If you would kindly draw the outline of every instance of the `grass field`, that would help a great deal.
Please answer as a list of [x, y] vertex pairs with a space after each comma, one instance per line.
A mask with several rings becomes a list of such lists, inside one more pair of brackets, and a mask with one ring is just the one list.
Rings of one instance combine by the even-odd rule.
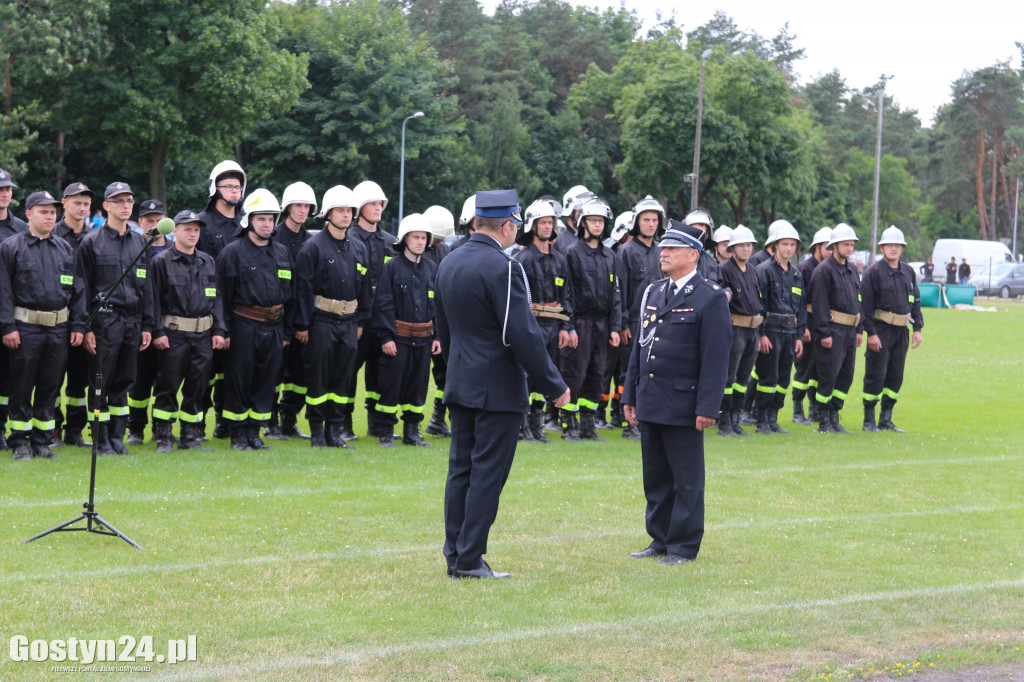
[[0, 461], [0, 544], [3, 548], [0, 575], [0, 680], [64, 679], [51, 662], [12, 662], [9, 637], [103, 639], [154, 636], [154, 653], [164, 653], [166, 640], [196, 635], [198, 662], [152, 664], [146, 679], [395, 679], [509, 680], [723, 679], [848, 679], [995, 663], [1024, 664], [1024, 497], [1023, 304], [991, 301], [1001, 313], [926, 310], [925, 345], [912, 353], [894, 419], [909, 434], [862, 434], [859, 371], [842, 419], [855, 435], [821, 435], [783, 420], [793, 435], [707, 440], [707, 532], [698, 562], [672, 568], [627, 557], [645, 544], [639, 446], [612, 433], [607, 444], [520, 446], [488, 549], [491, 566], [514, 574], [507, 582], [447, 580], [440, 551], [447, 441], [431, 438], [435, 447], [382, 449], [362, 438], [355, 451], [319, 452], [292, 440], [268, 453], [233, 453], [219, 440], [213, 453], [156, 454], [154, 444], [135, 449], [137, 456], [100, 458], [97, 511], [146, 549], [140, 553], [116, 538], [65, 532], [25, 545], [18, 541], [76, 515], [88, 488], [88, 453], [65, 448], [57, 461]]

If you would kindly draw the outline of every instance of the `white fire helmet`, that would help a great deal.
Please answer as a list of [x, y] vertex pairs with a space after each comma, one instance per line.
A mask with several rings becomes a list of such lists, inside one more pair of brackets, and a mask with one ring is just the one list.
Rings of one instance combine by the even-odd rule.
[[823, 227], [815, 232], [810, 247], [812, 250], [818, 244], [822, 243], [829, 244], [830, 242], [832, 229], [828, 227]]
[[756, 238], [750, 229], [742, 225], [739, 225], [733, 229], [730, 235], [729, 246], [730, 251], [737, 245], [749, 243], [753, 244], [756, 243]]
[[858, 238], [854, 230], [848, 225], [844, 223], [839, 223], [832, 231], [830, 239], [828, 243], [832, 246], [839, 242], [850, 241], [858, 241]]
[[281, 207], [283, 212], [290, 204], [307, 204], [311, 205], [310, 215], [315, 214], [317, 209], [317, 201], [313, 189], [307, 184], [303, 182], [295, 182], [286, 187], [283, 193]]
[[584, 226], [585, 217], [593, 216], [597, 216], [604, 219], [604, 227], [601, 234], [607, 233], [614, 220], [613, 212], [607, 202], [603, 198], [595, 197], [585, 202], [580, 208], [579, 223], [580, 229], [585, 231], [581, 234], [586, 234]]
[[564, 194], [561, 210], [561, 216], [569, 216], [573, 210], [577, 208], [577, 197], [590, 191], [582, 185], [578, 185], [573, 187]]
[[239, 164], [232, 160], [224, 160], [213, 167], [208, 180], [208, 189], [211, 200], [208, 205], [212, 205], [212, 198], [217, 194], [217, 190], [216, 186], [218, 178], [226, 174], [237, 174], [241, 176], [241, 188], [240, 197], [245, 196], [247, 175]]
[[622, 213], [617, 216], [615, 220], [610, 239], [615, 243], [617, 243], [632, 230], [635, 222], [635, 215], [634, 211], [630, 210]]
[[659, 236], [664, 232], [667, 220], [664, 208], [661, 203], [650, 195], [647, 195], [644, 199], [640, 200], [635, 206], [633, 210], [633, 223], [630, 229], [630, 234], [637, 236], [640, 234], [638, 221], [641, 214], [650, 211], [655, 211], [658, 215], [658, 228], [655, 236]]
[[[545, 217], [550, 217], [556, 222], [558, 217], [553, 206], [548, 200], [537, 200], [528, 206], [524, 215], [524, 221], [523, 232], [527, 233], [531, 232], [537, 219]], [[553, 231], [552, 236], [555, 236]]]
[[354, 193], [358, 204], [357, 209], [357, 216], [361, 211], [363, 206], [372, 201], [383, 201], [383, 209], [386, 209], [388, 201], [386, 196], [380, 186], [375, 182], [367, 180], [360, 183], [353, 188]]
[[243, 215], [240, 222], [242, 228], [247, 228], [249, 224], [249, 216], [259, 214], [273, 214], [275, 217], [275, 224], [281, 211], [281, 207], [278, 201], [270, 191], [260, 187], [243, 200], [242, 207]]
[[727, 243], [730, 241], [731, 229], [728, 225], [721, 225], [713, 232], [712, 240], [717, 244]]
[[398, 244], [402, 243], [406, 235], [412, 232], [417, 232], [421, 231], [426, 233], [428, 237], [428, 244], [432, 233], [431, 224], [427, 217], [422, 214], [414, 213], [404, 217], [400, 223], [397, 238]]
[[715, 230], [715, 223], [707, 210], [702, 208], [697, 208], [686, 215], [683, 222], [690, 225], [695, 225], [702, 224], [707, 226], [709, 235]]
[[907, 246], [904, 235], [902, 231], [894, 225], [891, 225], [890, 227], [883, 231], [878, 242], [879, 247], [880, 246], [891, 244]]
[[800, 243], [801, 241], [799, 234], [793, 225], [789, 222], [785, 220], [775, 220], [769, 227], [769, 236], [765, 243], [765, 247], [782, 239], [793, 239]]
[[344, 185], [337, 185], [329, 189], [324, 193], [323, 200], [323, 207], [319, 217], [326, 219], [332, 209], [349, 207], [355, 211], [358, 207], [355, 195], [353, 191]]
[[455, 231], [454, 216], [448, 209], [438, 205], [433, 205], [426, 209], [423, 214], [430, 224], [433, 236], [443, 239], [454, 235]]
[[468, 197], [464, 202], [460, 216], [459, 223], [460, 227], [465, 227], [469, 225], [475, 217], [475, 194]]

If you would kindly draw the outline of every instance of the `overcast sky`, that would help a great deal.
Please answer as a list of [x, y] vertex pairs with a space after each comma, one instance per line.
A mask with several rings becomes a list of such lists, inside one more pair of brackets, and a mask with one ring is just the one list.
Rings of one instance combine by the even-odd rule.
[[[806, 57], [795, 65], [801, 83], [837, 68], [851, 88], [859, 89], [876, 83], [882, 74], [895, 76], [886, 89], [904, 109], [916, 109], [924, 125], [930, 125], [936, 108], [950, 99], [950, 85], [966, 70], [971, 71], [1006, 60], [1019, 70], [1022, 58], [1013, 41], [1024, 41], [1024, 11], [1014, 2], [986, 0], [948, 1], [925, 3], [902, 0], [846, 2], [795, 0], [731, 0], [697, 4], [669, 2], [665, 0], [625, 0], [626, 8], [635, 8], [646, 25], [653, 25], [659, 8], [666, 15], [676, 7], [676, 20], [687, 32], [710, 20], [717, 8], [728, 13], [741, 30], [754, 31], [769, 39], [788, 21], [796, 46], [806, 49]], [[575, 4], [603, 8], [620, 6], [620, 0], [569, 0]], [[493, 0], [482, 0], [489, 13], [497, 2]]]

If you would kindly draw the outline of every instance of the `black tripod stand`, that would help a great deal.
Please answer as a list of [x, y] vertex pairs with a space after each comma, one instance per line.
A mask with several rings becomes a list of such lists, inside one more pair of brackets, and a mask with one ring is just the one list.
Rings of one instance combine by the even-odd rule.
[[[103, 389], [104, 342], [103, 337], [109, 315], [113, 312], [110, 303], [110, 297], [134, 269], [136, 264], [160, 234], [153, 234], [115, 283], [107, 294], [97, 293], [95, 297], [95, 306], [85, 323], [87, 330], [98, 316], [100, 320], [99, 332], [96, 336], [96, 349], [97, 363], [91, 395], [94, 420], [93, 424], [98, 425], [97, 432], [93, 434], [89, 496], [88, 501], [82, 505], [85, 511], [74, 518], [22, 541], [22, 545], [56, 532], [69, 532], [82, 531], [118, 537], [139, 550], [143, 548], [104, 520], [95, 509], [95, 494], [96, 472], [98, 450], [104, 439], [98, 436], [107, 427], [99, 421], [99, 415], [103, 408], [105, 400]], [[85, 526], [74, 526], [81, 521], [85, 521]]]

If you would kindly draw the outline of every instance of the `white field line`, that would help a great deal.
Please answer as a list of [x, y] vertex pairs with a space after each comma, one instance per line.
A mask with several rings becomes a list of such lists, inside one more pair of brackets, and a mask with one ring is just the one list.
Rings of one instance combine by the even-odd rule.
[[[440, 553], [441, 540], [428, 545], [355, 548], [338, 551], [311, 552], [295, 555], [273, 555], [204, 561], [130, 566], [119, 566], [46, 574], [37, 572], [0, 575], [0, 584], [30, 581], [37, 582], [49, 580], [57, 581], [177, 572], [200, 571], [236, 567], [324, 561], [340, 561], [369, 556], [384, 556], [426, 553]], [[818, 517], [732, 521], [716, 524], [708, 524], [707, 531], [726, 530], [759, 527], [837, 523], [862, 523], [874, 520], [979, 513], [993, 513], [1016, 509], [1024, 509], [1024, 503], [1013, 505], [971, 506], [946, 507], [939, 509]], [[597, 533], [559, 534], [540, 536], [524, 536], [518, 533], [505, 540], [508, 545], [525, 544], [541, 545], [548, 544], [567, 545], [571, 543], [618, 537], [643, 536], [642, 527]]]
[[958, 584], [849, 595], [845, 597], [750, 604], [644, 616], [622, 620], [590, 622], [555, 625], [502, 632], [483, 636], [472, 636], [418, 641], [386, 646], [332, 649], [316, 656], [294, 656], [264, 663], [191, 667], [159, 671], [154, 679], [161, 680], [185, 681], [224, 678], [250, 679], [257, 674], [317, 667], [345, 666], [415, 652], [427, 652], [478, 646], [513, 643], [528, 640], [619, 632], [646, 628], [653, 624], [704, 622], [714, 619], [789, 610], [835, 609], [850, 605], [958, 595], [980, 591], [1024, 588], [1024, 578], [973, 584]]
[[[747, 470], [719, 470], [713, 461], [708, 465], [708, 478], [720, 476], [740, 476], [755, 477], [804, 472], [830, 472], [840, 470], [872, 470], [899, 467], [933, 466], [940, 465], [998, 463], [1024, 460], [1024, 455], [935, 459], [899, 460], [872, 462], [779, 467]], [[133, 493], [128, 495], [98, 494], [96, 504], [113, 501], [127, 503], [191, 502], [224, 499], [244, 499], [268, 496], [328, 495], [338, 492], [338, 487], [316, 488], [246, 488], [235, 490], [211, 490], [204, 492]], [[510, 485], [550, 484], [571, 481], [599, 480], [610, 477], [604, 473], [552, 477], [542, 474], [519, 477], [513, 476], [510, 480]], [[26, 501], [9, 498], [0, 499], [0, 509], [11, 508], [23, 509], [41, 507], [71, 506], [76, 507], [81, 505], [87, 491], [83, 491], [83, 497], [38, 501]], [[411, 487], [387, 483], [363, 486], [367, 490], [405, 490]], [[437, 482], [438, 490], [443, 489], [443, 478]]]

